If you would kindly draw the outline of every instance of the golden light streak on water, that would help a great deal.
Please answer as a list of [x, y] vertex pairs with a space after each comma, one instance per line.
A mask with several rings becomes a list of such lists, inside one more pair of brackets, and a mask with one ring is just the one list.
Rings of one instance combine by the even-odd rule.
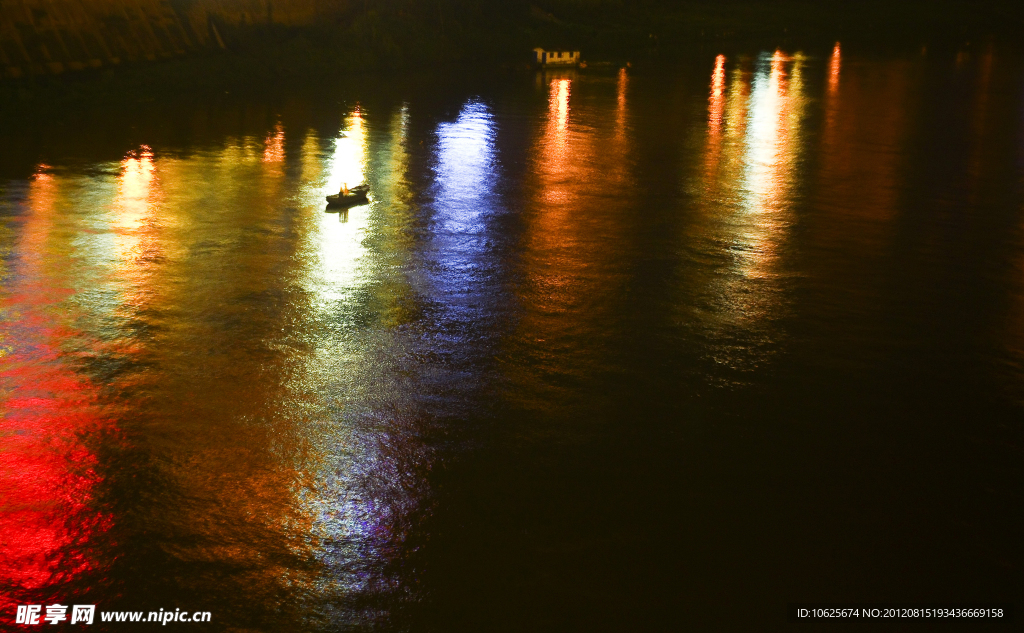
[[568, 79], [557, 80], [557, 94], [555, 97], [557, 112], [557, 128], [560, 132], [564, 133], [567, 127], [569, 108], [569, 96], [571, 81]]
[[[708, 125], [702, 167], [693, 177], [700, 183], [699, 212], [684, 227], [686, 242], [696, 244], [696, 251], [718, 263], [705, 269], [693, 297], [684, 302], [695, 303], [715, 319], [705, 321], [708, 337], [721, 342], [708, 350], [709, 360], [738, 380], [754, 368], [770, 362], [779, 344], [763, 336], [786, 311], [787, 300], [782, 294], [785, 263], [780, 257], [786, 247], [793, 208], [793, 190], [799, 179], [801, 143], [798, 132], [805, 105], [802, 77], [803, 58], [778, 52], [755, 59], [752, 76], [742, 71], [742, 63], [733, 70], [724, 95], [723, 114], [725, 133], [719, 138]], [[732, 346], [730, 339], [763, 340], [763, 345]]]
[[[747, 165], [746, 182], [748, 191], [747, 210], [757, 216], [781, 210], [784, 205], [792, 139], [790, 135], [793, 131], [789, 126], [792, 107], [786, 66], [790, 59], [784, 56], [781, 51], [776, 51], [770, 60], [770, 70], [766, 76], [762, 75], [755, 82], [751, 98], [750, 121], [747, 138]], [[799, 61], [793, 68], [798, 68]]]
[[[423, 612], [468, 605], [464, 622], [494, 622], [525, 599], [544, 619], [551, 588], [579, 584], [579, 569], [601, 569], [609, 545], [643, 542], [642, 555], [665, 556], [666, 498], [689, 516], [711, 516], [692, 550], [669, 551], [661, 583], [723, 532], [708, 561], [764, 539], [716, 515], [722, 482], [754, 481], [749, 501], [783, 479], [756, 486], [776, 458], [744, 471], [742, 465], [765, 451], [748, 420], [803, 455], [807, 429], [835, 430], [824, 409], [800, 400], [820, 384], [829, 402], [865, 400], [847, 435], [817, 436], [830, 446], [861, 445], [859, 412], [888, 412], [893, 391], [882, 381], [918, 390], [906, 403], [942, 407], [943, 388], [997, 401], [1001, 382], [1024, 403], [1024, 276], [1014, 168], [1022, 140], [995, 136], [1019, 125], [1018, 79], [1001, 59], [992, 61], [989, 81], [981, 50], [957, 76], [949, 65], [919, 73], [920, 60], [844, 60], [841, 91], [830, 87], [829, 58], [814, 62], [779, 54], [702, 65], [683, 77], [546, 75], [539, 93], [434, 94], [398, 108], [394, 91], [366, 96], [375, 109], [337, 114], [311, 96], [317, 115], [285, 110], [281, 126], [225, 105], [223, 129], [174, 137], [141, 129], [129, 134], [154, 146], [125, 156], [126, 140], [82, 156], [59, 144], [38, 149], [60, 166], [0, 181], [0, 360], [0, 496], [8, 512], [0, 515], [0, 585], [45, 583], [66, 551], [71, 583], [109, 564], [89, 550], [98, 542], [118, 560], [94, 587], [130, 609], [141, 599], [207, 600], [224, 626], [235, 629], [445, 628], [450, 622]], [[372, 201], [344, 216], [323, 210], [343, 179], [372, 184]], [[923, 502], [900, 543], [936, 518], [953, 526], [936, 544], [957, 543], [963, 522], [931, 511], [940, 490]], [[625, 564], [593, 577], [589, 590], [643, 593]], [[87, 417], [92, 397], [118, 422], [93, 443]], [[969, 484], [1002, 495], [1010, 449], [991, 474]], [[813, 584], [814, 548], [782, 584]], [[835, 537], [858, 533], [900, 504], [894, 501]], [[983, 519], [1003, 522], [995, 544], [1012, 543], [1009, 515], [994, 511]], [[700, 426], [738, 431], [703, 439], [678, 433]], [[913, 465], [939, 477], [950, 462], [921, 458]], [[485, 575], [504, 567], [522, 595]], [[975, 378], [957, 376], [960, 352], [971, 359]], [[934, 429], [925, 414], [903, 443]], [[857, 447], [831, 473], [842, 473], [863, 456]], [[974, 436], [984, 423], [966, 416], [963, 437]], [[818, 505], [806, 517], [823, 516], [845, 508]], [[1003, 431], [981, 439], [992, 447], [1006, 444]], [[847, 561], [873, 554], [857, 547], [843, 551]], [[933, 363], [950, 380], [930, 383]], [[723, 479], [698, 476], [719, 463]], [[582, 506], [607, 509], [581, 521]], [[805, 115], [817, 101], [826, 119]], [[280, 159], [263, 160], [280, 140]], [[942, 455], [959, 458], [952, 440]], [[785, 507], [764, 516], [786, 519]]]
[[137, 305], [146, 291], [153, 289], [144, 287], [143, 279], [148, 267], [139, 260], [157, 258], [161, 255], [158, 242], [154, 235], [160, 224], [157, 214], [160, 194], [152, 150], [147, 146], [142, 146], [137, 150], [132, 151], [121, 161], [115, 197], [112, 207], [114, 218], [111, 226], [114, 236], [114, 248], [117, 259], [116, 275], [122, 282], [121, 287], [122, 295], [128, 304]]
[[841, 63], [841, 53], [840, 42], [835, 43], [829, 62], [828, 92], [831, 97], [838, 93], [839, 87]]
[[750, 83], [749, 70], [745, 71], [741, 66], [737, 66], [732, 72], [729, 81], [729, 88], [727, 105], [725, 111], [726, 135], [731, 138], [740, 138], [744, 136], [747, 119], [747, 111], [750, 89]]
[[[415, 293], [407, 275], [396, 273], [409, 265], [415, 245], [413, 227], [414, 217], [408, 171], [409, 167], [408, 135], [409, 109], [406, 103], [393, 114], [387, 129], [388, 141], [375, 155], [376, 171], [379, 175], [374, 195], [381, 200], [381, 212], [373, 215], [373, 229], [382, 237], [375, 254], [378, 263], [374, 265], [381, 280], [375, 287], [373, 295], [381, 315], [381, 323], [387, 328], [398, 327], [413, 320], [417, 311], [413, 299]], [[394, 271], [394, 274], [380, 274], [381, 271]]]
[[350, 188], [363, 183], [365, 171], [367, 138], [363, 113], [360, 107], [356, 106], [351, 115], [347, 117], [341, 135], [336, 139], [334, 154], [330, 161], [329, 174], [325, 192], [330, 194], [337, 193], [346, 183]]
[[[301, 183], [314, 186], [309, 189], [313, 189], [325, 179], [323, 160], [320, 153], [321, 149], [321, 140], [319, 135], [311, 129], [306, 132], [301, 148], [300, 165]], [[309, 203], [319, 205], [324, 192], [318, 188], [305, 192], [308, 196]]]
[[[733, 233], [729, 239], [732, 245], [735, 276], [722, 286], [723, 304], [730, 307], [729, 319], [734, 323], [757, 327], [780, 316], [785, 304], [778, 295], [776, 279], [780, 272], [779, 253], [785, 241], [789, 223], [791, 186], [799, 179], [796, 170], [796, 154], [798, 150], [796, 123], [799, 119], [803, 96], [798, 91], [801, 85], [796, 80], [802, 60], [790, 58], [777, 49], [770, 59], [761, 61], [769, 67], [756, 73], [751, 93], [745, 148], [742, 200], [731, 229]], [[735, 359], [740, 365], [752, 361]]]

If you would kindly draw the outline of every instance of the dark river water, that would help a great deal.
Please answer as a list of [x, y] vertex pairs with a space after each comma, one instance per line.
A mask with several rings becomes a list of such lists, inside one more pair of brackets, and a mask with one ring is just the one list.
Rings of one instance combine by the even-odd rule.
[[[786, 603], [822, 601], [1001, 601], [1024, 596], [1024, 63], [990, 48], [875, 58], [836, 51], [780, 51], [700, 59], [669, 73], [554, 73], [483, 78], [391, 79], [257, 96], [143, 103], [111, 113], [84, 111], [61, 122], [4, 125], [0, 186], [0, 628], [14, 621], [17, 604], [96, 604], [98, 610], [210, 611], [211, 624], [168, 627], [244, 631], [576, 631], [771, 630], [786, 628]], [[370, 204], [326, 213], [324, 196], [365, 181]]]

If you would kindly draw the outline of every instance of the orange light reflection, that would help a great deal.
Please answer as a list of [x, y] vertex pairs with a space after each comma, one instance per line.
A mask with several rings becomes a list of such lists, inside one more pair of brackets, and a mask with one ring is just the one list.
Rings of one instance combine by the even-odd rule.
[[617, 82], [616, 136], [616, 140], [621, 143], [626, 140], [626, 136], [628, 132], [628, 120], [627, 93], [629, 78], [626, 69], [622, 68], [619, 72]]
[[563, 159], [566, 153], [568, 130], [569, 100], [571, 83], [570, 79], [552, 79], [551, 86], [549, 108], [553, 116], [549, 120], [549, 127], [554, 126], [554, 142], [549, 146], [557, 159]]
[[277, 123], [273, 134], [267, 136], [264, 142], [265, 147], [262, 162], [275, 163], [283, 162], [285, 155], [284, 143], [285, 139], [284, 129], [281, 123]]
[[841, 54], [840, 43], [836, 42], [829, 63], [829, 76], [828, 91], [830, 95], [835, 95], [838, 91], [839, 87], [841, 60]]
[[620, 71], [614, 83], [605, 78], [557, 78], [548, 82], [546, 122], [531, 151], [530, 189], [535, 192], [525, 216], [526, 226], [521, 243], [521, 264], [525, 279], [517, 290], [528, 310], [519, 321], [513, 346], [530, 357], [528, 373], [515, 370], [512, 380], [531, 384], [530, 389], [551, 390], [552, 399], [572, 398], [541, 378], [545, 371], [562, 372], [577, 363], [558, 356], [553, 350], [576, 349], [579, 356], [601, 353], [598, 349], [569, 342], [579, 339], [596, 340], [605, 335], [603, 315], [608, 307], [624, 297], [624, 277], [617, 275], [608, 252], [600, 248], [601, 236], [624, 235], [632, 217], [624, 211], [633, 203], [630, 197], [620, 195], [623, 188], [632, 186], [629, 81], [626, 71]]
[[709, 127], [713, 134], [718, 134], [722, 124], [722, 116], [724, 107], [725, 77], [725, 63], [726, 59], [724, 55], [718, 55], [713, 73], [712, 72], [711, 93], [709, 100]]
[[705, 166], [709, 175], [714, 171], [718, 164], [721, 150], [722, 139], [723, 114], [725, 106], [725, 63], [726, 59], [724, 55], [718, 55], [711, 79], [711, 92], [709, 97], [708, 134], [708, 146], [705, 156]]

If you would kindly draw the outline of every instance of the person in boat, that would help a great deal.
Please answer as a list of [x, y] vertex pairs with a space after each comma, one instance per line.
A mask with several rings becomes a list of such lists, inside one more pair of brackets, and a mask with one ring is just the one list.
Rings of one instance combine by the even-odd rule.
[[349, 194], [349, 190], [347, 186], [347, 183], [343, 183], [343, 185], [340, 191], [339, 190], [339, 195], [343, 196], [347, 196]]

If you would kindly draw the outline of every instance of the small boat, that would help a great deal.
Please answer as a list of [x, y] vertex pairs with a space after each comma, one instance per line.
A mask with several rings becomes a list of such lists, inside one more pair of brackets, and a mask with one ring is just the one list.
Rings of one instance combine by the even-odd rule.
[[327, 195], [328, 208], [345, 208], [362, 204], [366, 204], [368, 200], [367, 194], [369, 189], [368, 185], [362, 184], [348, 189], [346, 194], [344, 191], [334, 195]]

